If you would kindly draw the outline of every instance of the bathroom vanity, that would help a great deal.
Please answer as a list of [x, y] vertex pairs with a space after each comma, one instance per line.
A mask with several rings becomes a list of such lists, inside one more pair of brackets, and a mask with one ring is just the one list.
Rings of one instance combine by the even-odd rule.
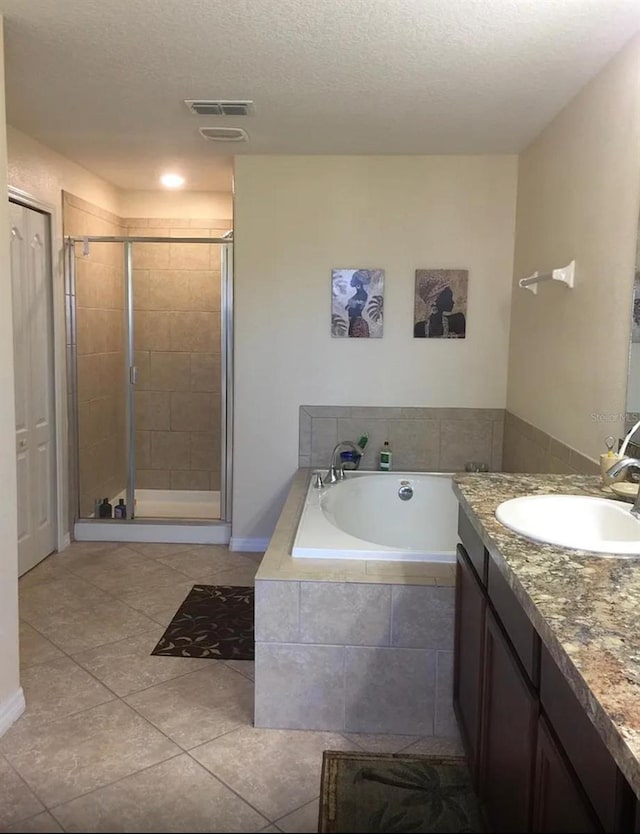
[[454, 660], [454, 706], [469, 759], [475, 786], [492, 830], [526, 832], [640, 831], [637, 797], [640, 793], [640, 560], [611, 558], [531, 542], [506, 529], [495, 518], [495, 508], [503, 501], [522, 495], [553, 493], [601, 495], [598, 477], [586, 476], [522, 475], [455, 475], [453, 488], [460, 502], [456, 587], [456, 614]]

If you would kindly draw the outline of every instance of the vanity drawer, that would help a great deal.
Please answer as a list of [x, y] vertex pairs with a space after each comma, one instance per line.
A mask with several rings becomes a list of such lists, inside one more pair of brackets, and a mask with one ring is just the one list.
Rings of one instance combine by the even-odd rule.
[[480, 537], [471, 524], [466, 514], [460, 506], [458, 516], [458, 534], [470, 561], [482, 585], [486, 586], [488, 554]]
[[489, 598], [531, 683], [537, 689], [539, 681], [539, 670], [540, 640], [534, 628], [514, 594], [493, 560], [489, 558], [488, 571], [488, 592]]
[[616, 764], [582, 706], [547, 649], [543, 645], [541, 653], [541, 681], [540, 694], [541, 704], [561, 743], [566, 754], [590, 800], [606, 832], [620, 830], [620, 781]]

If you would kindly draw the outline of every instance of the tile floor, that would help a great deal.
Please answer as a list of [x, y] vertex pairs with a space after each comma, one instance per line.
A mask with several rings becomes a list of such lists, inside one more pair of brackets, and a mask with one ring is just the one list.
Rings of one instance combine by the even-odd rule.
[[0, 740], [0, 832], [316, 832], [322, 751], [326, 749], [460, 753], [457, 740], [254, 729], [253, 724], [253, 662], [150, 656], [151, 650], [194, 583], [252, 585], [261, 556], [229, 552], [225, 547], [151, 544], [76, 543], [62, 553], [53, 555], [20, 579], [21, 665], [27, 711]]

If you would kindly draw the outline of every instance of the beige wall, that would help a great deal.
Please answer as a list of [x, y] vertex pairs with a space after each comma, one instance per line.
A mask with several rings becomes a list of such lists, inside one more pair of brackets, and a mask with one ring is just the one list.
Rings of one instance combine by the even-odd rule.
[[135, 362], [139, 371], [136, 399], [136, 486], [141, 489], [220, 490], [221, 355], [220, 326], [221, 248], [217, 245], [180, 243], [180, 237], [221, 237], [230, 227], [230, 220], [131, 218], [125, 220], [126, 233], [133, 236], [176, 237], [176, 243], [133, 244]]
[[122, 217], [131, 218], [180, 218], [209, 220], [214, 217], [229, 223], [233, 216], [233, 203], [231, 193], [219, 192], [157, 191], [121, 191], [119, 197], [119, 212]]
[[[14, 387], [12, 310], [11, 303], [3, 303], [0, 307], [0, 438], [0, 539], [2, 543], [0, 550], [0, 639], [2, 646], [0, 653], [0, 736], [20, 714], [23, 703], [19, 679], [18, 644], [18, 605], [17, 516]], [[10, 299], [12, 290], [9, 257], [9, 223], [7, 200], [0, 202], [0, 281], [4, 300]], [[4, 62], [2, 32], [2, 18], [0, 17], [0, 117], [0, 188], [6, 193], [7, 148], [4, 124], [5, 101], [4, 96]]]
[[576, 260], [575, 289], [546, 284], [540, 287], [537, 297], [516, 287], [512, 297], [507, 409], [539, 429], [593, 459], [605, 450], [604, 437], [623, 431], [630, 324], [631, 300], [640, 189], [640, 37], [636, 37], [557, 117], [521, 156], [519, 165], [514, 282], [536, 270], [543, 272]]
[[[510, 156], [440, 157], [309, 157], [241, 156], [235, 160], [235, 333], [234, 538], [270, 536], [291, 476], [297, 466], [299, 405], [306, 404], [503, 408], [505, 403], [517, 158]], [[360, 266], [386, 269], [384, 338], [361, 341], [330, 338], [331, 268]], [[469, 269], [467, 337], [464, 341], [413, 339], [414, 271], [425, 266]]]
[[[126, 486], [125, 361], [123, 249], [121, 244], [91, 243], [88, 255], [84, 255], [82, 245], [76, 245], [76, 312], [79, 473], [78, 497], [81, 517], [93, 516], [96, 501], [107, 497], [111, 502]], [[65, 235], [122, 235], [123, 231], [119, 217], [64, 191], [63, 218]]]

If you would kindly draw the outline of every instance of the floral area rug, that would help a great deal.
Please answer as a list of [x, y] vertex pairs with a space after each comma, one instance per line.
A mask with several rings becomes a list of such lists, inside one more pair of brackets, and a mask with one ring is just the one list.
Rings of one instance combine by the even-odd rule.
[[228, 586], [194, 585], [151, 654], [196, 658], [254, 660], [254, 587]]
[[323, 759], [318, 832], [463, 832], [485, 832], [465, 759], [461, 758], [394, 754], [389, 755], [355, 752], [324, 751]]

